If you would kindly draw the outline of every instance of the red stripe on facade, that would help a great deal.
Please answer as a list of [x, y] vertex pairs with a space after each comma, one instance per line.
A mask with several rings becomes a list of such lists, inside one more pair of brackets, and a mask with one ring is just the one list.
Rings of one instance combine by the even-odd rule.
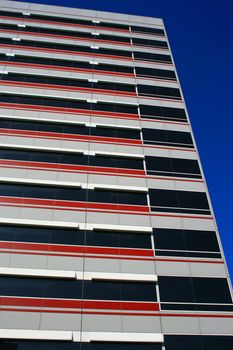
[[[27, 23], [38, 23], [55, 25], [73, 27], [79, 29], [79, 28], [95, 29], [108, 31], [121, 32], [130, 35], [130, 34], [129, 30], [125, 29], [108, 28], [99, 26], [98, 27], [90, 25], [85, 25], [72, 23], [60, 22], [56, 22], [56, 17], [54, 21], [42, 20], [26, 18], [22, 18], [6, 16], [0, 16], [0, 19], [4, 19], [17, 21], [18, 24], [19, 20], [20, 20]], [[161, 34], [156, 34], [156, 36], [164, 36]]]
[[113, 255], [134, 256], [149, 257], [153, 257], [154, 253], [152, 249], [144, 249], [122, 248], [103, 247], [91, 246], [69, 245], [50, 244], [42, 243], [35, 243], [19, 242], [13, 241], [15, 242], [0, 241], [0, 249], [11, 249], [39, 251], [57, 252], [66, 253], [77, 254], [98, 254], [102, 255], [104, 254]]
[[14, 254], [42, 256], [59, 257], [57, 256], [78, 258], [93, 259], [97, 258], [100, 259], [121, 260], [144, 261], [155, 261], [166, 262], [193, 263], [197, 263], [220, 264], [224, 264], [223, 260], [219, 259], [209, 260], [208, 258], [204, 259], [181, 259], [165, 258], [159, 257], [161, 258], [153, 257], [131, 257], [123, 255], [114, 255], [116, 256], [110, 255], [99, 255], [81, 254], [69, 253], [71, 254], [65, 253], [51, 253], [48, 251], [44, 251], [46, 252], [41, 251], [37, 252], [35, 249], [32, 251], [21, 250], [13, 249], [9, 250], [2, 248], [0, 248], [0, 253], [5, 254]]
[[[118, 41], [114, 41], [108, 40], [98, 39], [98, 36], [93, 36], [93, 38], [87, 38], [64, 35], [61, 35], [45, 33], [41, 33], [26, 31], [11, 30], [5, 29], [1, 29], [1, 33], [5, 33], [7, 34], [9, 33], [17, 35], [30, 36], [46, 38], [59, 39], [64, 39], [74, 41], [83, 41], [89, 43], [97, 43], [117, 45], [124, 46], [131, 48], [131, 44], [129, 43]], [[157, 49], [160, 49], [164, 50], [166, 49], [158, 47]], [[134, 45], [137, 46], [144, 46], [142, 45]], [[166, 48], [167, 51], [169, 49], [167, 48]]]
[[110, 95], [114, 96], [119, 95], [117, 96], [133, 97], [137, 97], [137, 96], [136, 92], [128, 92], [116, 90], [97, 89], [91, 88], [86, 88], [70, 86], [56, 85], [49, 84], [35, 83], [31, 83], [14, 81], [0, 80], [0, 85], [7, 86], [17, 86], [29, 88], [48, 89], [62, 91], [74, 91], [82, 93], [99, 94]]
[[141, 205], [136, 205], [116, 204], [87, 202], [77, 201], [61, 200], [29, 198], [23, 197], [20, 198], [16, 197], [8, 197], [0, 196], [0, 201], [1, 205], [16, 205], [25, 206], [29, 207], [31, 205], [35, 205], [35, 207], [48, 208], [52, 208], [57, 209], [55, 208], [66, 210], [101, 210], [108, 210], [110, 211], [115, 210], [119, 212], [134, 212], [149, 213], [149, 207]]
[[86, 300], [80, 300], [58, 299], [35, 298], [25, 297], [9, 297], [1, 296], [0, 299], [1, 305], [18, 306], [36, 307], [59, 308], [66, 308], [70, 309], [74, 308], [81, 309], [97, 309], [116, 310], [120, 310], [153, 311], [159, 311], [159, 304], [154, 302], [136, 302], [118, 301]]
[[8, 129], [0, 128], [0, 134], [4, 135], [25, 137], [40, 138], [52, 139], [67, 140], [79, 142], [91, 142], [121, 144], [138, 145], [142, 146], [142, 140], [132, 139], [114, 138], [98, 136], [86, 135], [67, 134], [63, 133], [50, 132], [46, 132], [26, 130]]
[[145, 177], [145, 170], [132, 169], [116, 168], [105, 167], [93, 166], [77, 165], [65, 164], [45, 163], [41, 162], [23, 161], [19, 161], [4, 159], [0, 159], [0, 167], [12, 167], [36, 170], [49, 170], [53, 171], [80, 172], [85, 172], [98, 173], [106, 175], [134, 175], [140, 177]]
[[[111, 71], [99, 70], [91, 69], [77, 68], [73, 67], [71, 68], [67, 66], [46, 65], [40, 64], [26, 63], [7, 61], [1, 61], [0, 59], [0, 64], [10, 66], [14, 66], [18, 67], [27, 68], [45, 69], [66, 71], [70, 71], [80, 73], [86, 73], [93, 74], [98, 75], [96, 74], [103, 75], [109, 75], [127, 77], [131, 78], [135, 78], [135, 75], [132, 73], [127, 73]], [[166, 81], [164, 80], [157, 80], [160, 81]]]
[[90, 56], [91, 59], [95, 57], [106, 58], [113, 60], [116, 59], [120, 60], [133, 61], [133, 58], [131, 57], [119, 56], [115, 55], [111, 55], [94, 53], [83, 52], [67, 50], [52, 49], [46, 48], [42, 48], [30, 46], [23, 46], [0, 44], [0, 47], [5, 48], [20, 50], [24, 50], [35, 51], [47, 52], [56, 53], [60, 53], [64, 55], [70, 55], [75, 56], [73, 55], [82, 56]]
[[8, 109], [19, 109], [23, 110], [42, 111], [53, 112], [57, 113], [78, 114], [90, 116], [91, 115], [99, 117], [123, 118], [132, 119], [139, 119], [139, 115], [137, 114], [124, 113], [114, 112], [100, 111], [81, 109], [74, 108], [70, 108], [50, 107], [41, 105], [20, 104], [14, 103], [10, 103], [0, 102], [0, 107]]

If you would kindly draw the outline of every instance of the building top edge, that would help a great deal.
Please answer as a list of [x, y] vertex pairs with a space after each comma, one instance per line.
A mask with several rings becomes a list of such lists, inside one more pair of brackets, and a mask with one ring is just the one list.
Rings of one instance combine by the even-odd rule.
[[162, 18], [151, 17], [135, 15], [103, 11], [99, 11], [95, 10], [59, 6], [36, 3], [23, 2], [3, 0], [0, 0], [1, 9], [4, 10], [4, 8], [13, 10], [17, 9], [17, 11], [24, 10], [28, 12], [33, 11], [43, 12], [47, 12], [51, 14], [65, 15], [74, 17], [75, 16], [85, 19], [93, 18], [105, 21], [111, 20], [112, 21], [117, 21], [122, 24], [126, 23], [127, 24], [132, 23], [146, 26], [152, 25], [163, 26], [163, 22]]

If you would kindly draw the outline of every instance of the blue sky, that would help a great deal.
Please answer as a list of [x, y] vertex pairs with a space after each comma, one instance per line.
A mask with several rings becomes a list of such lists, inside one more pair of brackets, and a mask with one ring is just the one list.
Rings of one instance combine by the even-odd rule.
[[214, 1], [206, 0], [117, 0], [41, 0], [33, 1], [27, 0], [30, 2], [116, 12], [156, 17], [163, 17], [170, 42], [187, 105], [206, 178], [211, 197], [231, 276], [233, 280], [233, 206], [232, 202], [233, 194], [233, 118], [231, 105], [233, 98], [232, 82], [233, 78], [233, 42], [232, 38], [233, 30], [232, 20], [233, 16], [233, 2], [229, 0]]

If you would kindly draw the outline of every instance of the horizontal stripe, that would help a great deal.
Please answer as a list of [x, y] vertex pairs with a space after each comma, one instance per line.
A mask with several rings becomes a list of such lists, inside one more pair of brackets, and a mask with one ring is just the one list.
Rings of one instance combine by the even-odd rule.
[[[135, 78], [135, 75], [132, 73], [127, 73], [111, 71], [100, 70], [90, 69], [80, 68], [61, 66], [57, 66], [56, 64], [52, 65], [36, 64], [31, 63], [27, 63], [8, 61], [1, 61], [0, 59], [0, 64], [2, 65], [9, 66], [13, 66], [25, 68], [45, 69], [66, 71], [70, 71], [80, 73], [85, 73], [98, 75], [108, 75], [119, 76], [124, 77]], [[160, 80], [162, 81], [171, 82], [173, 81], [167, 80]], [[144, 80], [143, 76], [141, 78]]]
[[113, 168], [94, 166], [73, 165], [48, 163], [37, 162], [27, 161], [19, 161], [4, 159], [0, 159], [0, 167], [5, 168], [13, 168], [20, 169], [52, 171], [80, 173], [93, 173], [98, 175], [117, 176], [131, 177], [140, 178], [145, 178], [157, 180], [185, 182], [198, 183], [204, 183], [203, 179], [188, 179], [179, 177], [175, 177], [167, 176], [169, 177], [150, 176], [146, 176], [145, 171], [136, 169]]
[[12, 197], [0, 197], [0, 205], [3, 206], [24, 207], [27, 208], [39, 208], [57, 210], [85, 211], [90, 212], [94, 212], [114, 214], [142, 215], [151, 216], [161, 217], [182, 218], [186, 218], [208, 220], [213, 220], [213, 217], [210, 215], [197, 215], [175, 214], [165, 214], [157, 212], [152, 214], [149, 207], [143, 206], [133, 205], [135, 206], [129, 205], [105, 204], [101, 203], [79, 202], [71, 201], [47, 200], [48, 199], [32, 199], [21, 197], [22, 198]]
[[195, 318], [214, 318], [219, 319], [217, 318], [223, 319], [221, 318], [229, 319], [233, 318], [233, 314], [214, 313], [214, 312], [210, 314], [200, 313], [202, 312], [194, 313], [187, 313], [189, 312], [182, 313], [182, 311], [179, 313], [151, 312], [146, 313], [140, 312], [142, 313], [136, 312], [132, 313], [126, 312], [120, 311], [122, 312], [103, 312], [89, 311], [85, 311], [85, 310], [77, 312], [73, 311], [65, 311], [47, 310], [43, 308], [39, 310], [37, 309], [27, 309], [7, 308], [1, 307], [1, 311], [12, 312], [31, 312], [50, 313], [73, 314], [80, 314], [97, 315], [126, 316], [137, 316], [160, 317], [166, 317]]
[[135, 97], [136, 98], [137, 96], [136, 92], [128, 92], [117, 90], [96, 89], [92, 88], [88, 88], [69, 86], [48, 84], [36, 83], [31, 83], [15, 81], [0, 80], [0, 85], [7, 86], [18, 86], [27, 88], [48, 89], [62, 91], [74, 91], [82, 93], [99, 94], [109, 95], [116, 96]]
[[126, 248], [118, 247], [120, 248], [108, 247], [90, 246], [66, 245], [39, 243], [24, 242], [10, 241], [0, 241], [0, 249], [16, 249], [25, 250], [40, 251], [47, 252], [45, 251], [52, 252], [68, 253], [73, 254], [96, 254], [104, 255], [102, 254], [115, 255], [132, 256], [153, 257], [155, 252], [151, 249], [140, 249]]
[[188, 258], [190, 259], [168, 258], [169, 257], [164, 258], [160, 257], [161, 258], [153, 257], [132, 257], [120, 255], [119, 256], [107, 255], [101, 255], [79, 254], [71, 254], [73, 255], [66, 253], [52, 253], [48, 251], [43, 252], [43, 251], [38, 252], [34, 249], [33, 251], [22, 250], [22, 251], [15, 249], [8, 250], [3, 248], [0, 248], [0, 253], [5, 254], [13, 254], [42, 256], [59, 257], [72, 257], [76, 258], [95, 259], [107, 259], [122, 260], [143, 261], [147, 261], [168, 262], [189, 263], [193, 263], [224, 264], [224, 260], [218, 259], [209, 260], [209, 258], [204, 259], [200, 259]]
[[145, 170], [134, 169], [116, 168], [108, 167], [92, 166], [80, 165], [76, 165], [56, 163], [49, 163], [30, 161], [20, 161], [16, 160], [0, 159], [0, 167], [13, 167], [25, 169], [44, 170], [71, 172], [78, 172], [107, 174], [116, 175], [135, 175], [141, 177], [145, 175]]
[[[51, 34], [47, 33], [42, 33], [26, 31], [15, 30], [5, 29], [1, 29], [1, 33], [20, 35], [25, 36], [30, 36], [46, 38], [59, 39], [64, 39], [74, 41], [83, 41], [88, 43], [92, 42], [93, 43], [98, 43], [116, 45], [125, 46], [129, 48], [133, 46], [129, 43], [128, 43], [120, 41], [115, 41], [100, 39], [98, 39], [98, 36], [93, 35], [93, 38], [88, 38], [78, 37], [66, 35]], [[160, 47], [157, 48], [164, 50], [168, 50], [168, 48]], [[134, 46], [142, 46], [144, 45], [139, 45], [135, 44]]]
[[[5, 16], [0, 16], [1, 19], [14, 20], [18, 22], [21, 21], [28, 23], [32, 22], [33, 23], [51, 24], [52, 25], [66, 26], [73, 27], [78, 29], [80, 28], [84, 28], [96, 30], [96, 29], [101, 30], [119, 32], [125, 33], [130, 35], [131, 33], [126, 29], [111, 28], [111, 27], [108, 28], [99, 26], [97, 27], [94, 25], [86, 25], [64, 22], [56, 22], [56, 16], [54, 21], [43, 20], [39, 20], [32, 18], [28, 18], [22, 17], [24, 18]], [[161, 34], [156, 34], [156, 36], [164, 36]]]
[[81, 135], [61, 133], [51, 132], [47, 132], [27, 130], [8, 129], [0, 128], [0, 135], [15, 136], [25, 137], [40, 138], [53, 139], [57, 139], [65, 141], [66, 140], [78, 142], [89, 142], [96, 143], [94, 142], [103, 143], [117, 144], [138, 145], [142, 146], [142, 142], [141, 140], [129, 139], [109, 137], [98, 136], [86, 135]]
[[122, 310], [151, 311], [155, 311], [159, 310], [159, 304], [155, 302], [134, 302], [116, 301], [112, 301], [84, 300], [86, 299], [80, 300], [56, 299], [37, 298], [23, 297], [12, 297], [0, 296], [1, 305], [6, 306], [20, 306], [49, 308], [76, 309], [95, 309], [118, 310]]
[[120, 212], [127, 213], [134, 212], [149, 213], [149, 207], [140, 205], [113, 204], [109, 203], [87, 202], [62, 200], [48, 199], [43, 199], [19, 197], [8, 197], [0, 196], [0, 205], [10, 205], [12, 206], [17, 205], [22, 206], [34, 205], [39, 208], [56, 209], [56, 208], [66, 210], [82, 210], [80, 211], [87, 210], [91, 211], [93, 210], [100, 211], [105, 210], [109, 211], [116, 210]]
[[82, 109], [70, 108], [56, 107], [52, 107], [40, 105], [20, 104], [14, 103], [10, 103], [0, 102], [0, 107], [8, 109], [17, 109], [26, 110], [39, 111], [43, 111], [59, 113], [78, 114], [90, 116], [90, 115], [102, 117], [120, 118], [135, 119], [139, 119], [139, 114], [123, 113], [115, 112], [99, 111]]
[[132, 57], [130, 57], [113, 55], [103, 54], [76, 51], [66, 50], [53, 49], [36, 47], [32, 46], [26, 46], [14, 45], [0, 44], [0, 47], [12, 49], [17, 50], [22, 50], [37, 51], [47, 52], [56, 53], [60, 53], [64, 55], [69, 55], [76, 56], [74, 55], [81, 56], [88, 56], [92, 59], [96, 57], [112, 59], [125, 60], [134, 62]]

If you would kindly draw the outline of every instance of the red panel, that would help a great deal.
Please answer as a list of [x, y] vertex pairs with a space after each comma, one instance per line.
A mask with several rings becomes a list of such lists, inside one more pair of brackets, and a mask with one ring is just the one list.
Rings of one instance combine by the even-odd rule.
[[116, 90], [96, 89], [90, 88], [86, 88], [70, 86], [56, 85], [51, 84], [33, 83], [22, 82], [1, 80], [0, 83], [1, 85], [12, 86], [30, 87], [42, 89], [47, 89], [63, 91], [77, 91], [81, 93], [90, 93], [103, 94], [116, 96], [115, 95], [121, 96], [132, 97], [137, 97], [137, 96], [136, 92], [128, 92]]
[[107, 143], [137, 145], [142, 145], [142, 141], [140, 140], [133, 139], [115, 138], [98, 136], [86, 135], [67, 134], [63, 133], [49, 132], [34, 131], [28, 130], [24, 130], [8, 129], [0, 128], [0, 134], [14, 136], [26, 137], [41, 138], [58, 139], [75, 141], [80, 142], [100, 142]]
[[7, 103], [1, 102], [0, 107], [14, 109], [15, 109], [42, 111], [61, 113], [65, 113], [78, 114], [86, 115], [90, 116], [91, 115], [103, 117], [121, 118], [134, 119], [139, 119], [139, 118], [138, 114], [123, 113], [113, 112], [100, 111], [88, 110], [72, 108], [49, 107], [47, 106], [33, 105], [27, 104]]
[[114, 204], [89, 202], [73, 201], [52, 200], [46, 199], [26, 198], [8, 197], [0, 196], [0, 201], [1, 205], [8, 205], [15, 206], [13, 205], [28, 206], [33, 205], [36, 207], [53, 208], [55, 209], [60, 208], [64, 210], [91, 210], [93, 209], [101, 211], [104, 210], [110, 211], [114, 210], [120, 213], [121, 211], [126, 212], [135, 212], [148, 213], [150, 208], [146, 206], [134, 205]]
[[132, 73], [127, 73], [110, 71], [100, 70], [90, 69], [86, 69], [61, 66], [52, 65], [48, 65], [29, 63], [25, 63], [9, 61], [1, 61], [0, 59], [0, 64], [10, 66], [15, 66], [24, 68], [27, 67], [39, 69], [45, 69], [67, 71], [69, 71], [81, 73], [88, 73], [98, 75], [96, 74], [103, 75], [107, 75], [120, 76], [133, 78], [136, 76]]

